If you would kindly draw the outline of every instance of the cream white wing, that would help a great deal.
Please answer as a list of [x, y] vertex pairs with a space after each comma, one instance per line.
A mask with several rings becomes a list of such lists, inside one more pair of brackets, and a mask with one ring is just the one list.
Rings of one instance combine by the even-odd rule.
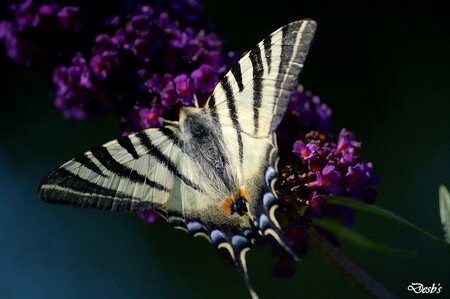
[[[293, 22], [277, 30], [261, 42], [251, 51], [246, 54], [224, 77], [214, 90], [205, 108], [221, 126], [231, 126], [236, 130], [257, 137], [269, 137], [270, 133], [279, 125], [287, 107], [293, 89], [298, 80], [298, 76], [302, 68], [316, 29], [316, 23], [312, 20], [306, 19]], [[242, 145], [242, 137], [237, 136], [240, 148]]]
[[114, 140], [100, 146], [95, 147], [88, 151], [75, 157], [56, 169], [43, 180], [39, 189], [39, 196], [43, 201], [60, 204], [66, 204], [81, 207], [90, 207], [109, 210], [141, 211], [155, 208], [165, 211], [170, 199], [179, 198], [179, 193], [175, 194], [174, 185], [180, 181], [190, 188], [196, 188], [196, 185], [180, 172], [178, 165], [182, 152], [182, 142], [179, 135], [179, 130], [175, 125], [154, 129], [150, 129]]

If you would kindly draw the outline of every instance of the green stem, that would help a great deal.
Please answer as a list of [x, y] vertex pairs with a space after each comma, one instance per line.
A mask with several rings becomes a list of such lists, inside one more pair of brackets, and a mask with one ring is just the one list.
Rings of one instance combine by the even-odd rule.
[[355, 283], [366, 291], [375, 298], [398, 298], [379, 282], [365, 272], [357, 265], [347, 257], [341, 249], [332, 245], [328, 240], [318, 233], [315, 229], [310, 229], [310, 238], [311, 244], [330, 260], [331, 260], [336, 267], [347, 275], [350, 276]]

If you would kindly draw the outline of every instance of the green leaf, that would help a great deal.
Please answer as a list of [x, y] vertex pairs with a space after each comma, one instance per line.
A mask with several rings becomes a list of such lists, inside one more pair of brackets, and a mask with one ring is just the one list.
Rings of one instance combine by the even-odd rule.
[[337, 196], [327, 196], [327, 204], [339, 205], [349, 207], [374, 214], [396, 222], [404, 225], [436, 241], [445, 242], [444, 240], [437, 237], [428, 232], [405, 219], [399, 216], [394, 213], [379, 206], [374, 205], [370, 205], [354, 199], [350, 198], [343, 197]]
[[411, 257], [416, 255], [414, 251], [407, 250], [394, 248], [383, 244], [378, 243], [353, 230], [348, 228], [337, 222], [333, 220], [324, 218], [316, 218], [313, 223], [319, 227], [324, 229], [335, 234], [338, 239], [350, 242], [362, 248], [373, 250], [382, 253], [390, 255], [402, 256]]
[[450, 195], [446, 187], [442, 185], [441, 185], [439, 189], [439, 206], [441, 222], [443, 226], [443, 229], [445, 234], [445, 238], [446, 242], [450, 245]]

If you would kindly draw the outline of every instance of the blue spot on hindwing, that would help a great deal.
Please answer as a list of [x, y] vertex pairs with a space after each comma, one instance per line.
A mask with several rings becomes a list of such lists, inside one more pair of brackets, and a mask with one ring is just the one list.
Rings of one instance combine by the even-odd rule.
[[210, 235], [212, 243], [215, 245], [217, 245], [227, 240], [225, 238], [224, 233], [218, 230], [213, 230]]
[[203, 232], [206, 233], [207, 231], [207, 230], [206, 226], [201, 223], [196, 221], [192, 221], [187, 224], [187, 228], [190, 234], [194, 235], [195, 234], [199, 232]]
[[250, 229], [245, 229], [243, 232], [244, 237], [248, 239], [249, 240], [253, 239], [254, 235], [252, 230]]
[[272, 208], [271, 207], [277, 200], [274, 195], [270, 192], [263, 194], [263, 202], [264, 206], [268, 209]]
[[265, 174], [265, 181], [267, 186], [270, 186], [272, 179], [276, 177], [276, 172], [274, 168], [270, 166], [269, 166], [266, 171]]
[[237, 249], [239, 251], [246, 247], [248, 247], [251, 245], [249, 241], [244, 237], [239, 235], [236, 235], [232, 237], [232, 245], [235, 250]]
[[259, 225], [260, 229], [263, 231], [267, 230], [266, 229], [271, 227], [271, 222], [267, 215], [263, 214], [260, 216]]

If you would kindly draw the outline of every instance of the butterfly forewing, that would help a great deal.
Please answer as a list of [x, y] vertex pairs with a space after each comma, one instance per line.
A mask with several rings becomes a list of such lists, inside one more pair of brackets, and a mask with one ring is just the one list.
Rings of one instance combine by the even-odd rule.
[[296, 83], [312, 41], [317, 24], [312, 20], [301, 20], [289, 24], [281, 28], [259, 43], [256, 48], [246, 54], [225, 76], [217, 86], [205, 107], [220, 124], [234, 127], [237, 130], [258, 137], [267, 137], [279, 125], [287, 107], [291, 93]]
[[167, 127], [163, 129], [151, 129], [117, 139], [100, 146], [95, 147], [65, 163], [47, 176], [42, 183], [39, 190], [39, 197], [44, 201], [62, 204], [66, 204], [83, 207], [91, 207], [109, 210], [141, 211], [153, 208], [163, 208], [173, 192], [173, 185], [178, 178], [174, 169], [167, 165], [176, 165], [182, 152], [174, 144], [167, 132], [175, 133], [179, 130], [175, 127]]

